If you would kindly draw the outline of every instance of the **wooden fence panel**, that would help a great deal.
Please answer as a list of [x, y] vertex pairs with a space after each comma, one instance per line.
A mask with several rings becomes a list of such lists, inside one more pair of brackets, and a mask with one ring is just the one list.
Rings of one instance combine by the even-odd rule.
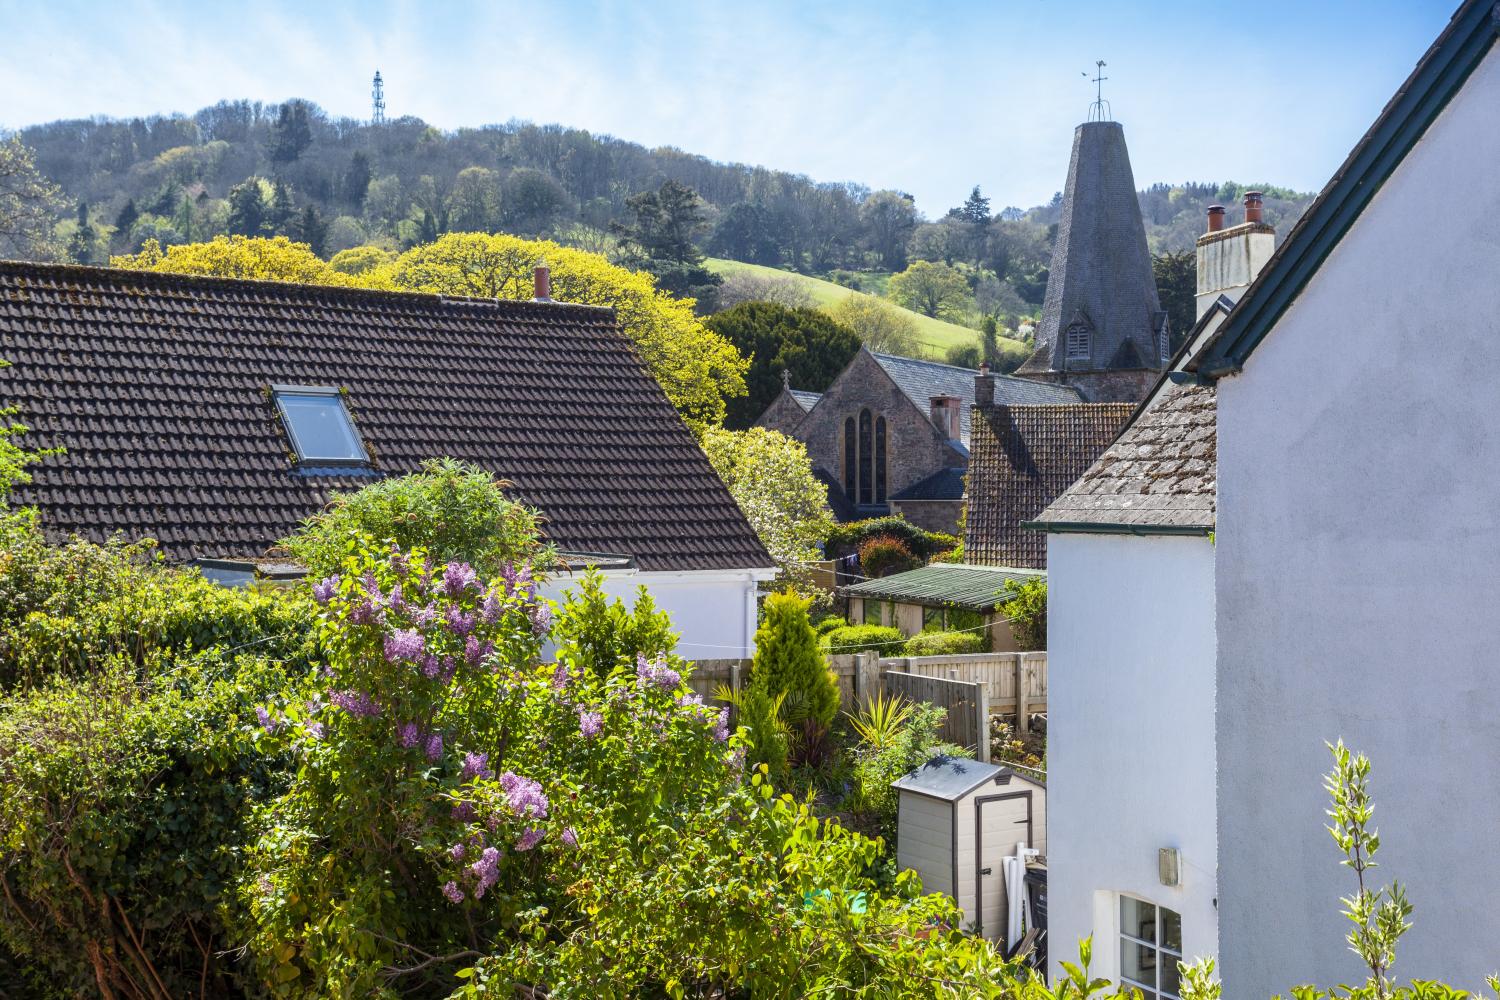
[[1025, 704], [1029, 713], [1045, 713], [1047, 698], [1047, 655], [1045, 651], [1022, 653], [961, 654], [949, 656], [887, 658], [880, 661], [882, 672], [896, 671], [927, 677], [935, 677], [981, 684], [985, 687], [991, 712], [1003, 715], [1017, 715], [1017, 677], [1024, 677]]
[[[716, 689], [721, 685], [734, 689], [748, 681], [752, 659], [717, 659], [695, 661], [688, 676], [688, 685], [706, 701], [713, 700]], [[840, 694], [842, 710], [855, 711], [858, 702], [864, 700], [864, 694], [857, 697], [856, 654], [839, 654], [827, 657], [830, 671], [834, 674]]]
[[943, 740], [974, 751], [977, 761], [989, 761], [989, 707], [985, 683], [965, 681], [893, 671], [886, 671], [884, 681], [887, 690], [908, 700], [926, 702], [944, 708], [948, 714], [939, 735]]

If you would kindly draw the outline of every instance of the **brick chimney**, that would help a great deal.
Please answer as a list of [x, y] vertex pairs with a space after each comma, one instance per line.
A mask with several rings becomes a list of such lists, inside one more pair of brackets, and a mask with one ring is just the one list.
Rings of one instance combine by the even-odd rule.
[[534, 268], [534, 295], [533, 302], [552, 302], [550, 291], [550, 269], [547, 264], [543, 263]]
[[1201, 318], [1222, 294], [1236, 302], [1268, 261], [1275, 247], [1275, 229], [1263, 221], [1262, 192], [1246, 192], [1244, 200], [1245, 222], [1224, 229], [1225, 208], [1219, 205], [1209, 206], [1207, 232], [1198, 238], [1196, 250], [1197, 282], [1196, 294], [1197, 316]]
[[950, 440], [957, 440], [961, 438], [960, 422], [961, 404], [959, 397], [947, 395], [935, 395], [930, 398], [931, 409], [930, 410], [931, 420], [935, 427]]
[[975, 405], [981, 407], [990, 407], [994, 405], [995, 389], [995, 380], [986, 363], [982, 362], [975, 380]]

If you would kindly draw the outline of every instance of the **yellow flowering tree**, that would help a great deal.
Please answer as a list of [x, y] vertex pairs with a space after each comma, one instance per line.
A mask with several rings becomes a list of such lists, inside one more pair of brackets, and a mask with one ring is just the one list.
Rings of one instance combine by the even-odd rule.
[[152, 271], [315, 284], [344, 285], [352, 284], [349, 277], [336, 271], [314, 254], [307, 244], [293, 242], [286, 237], [248, 237], [237, 235], [221, 235], [209, 242], [178, 244], [163, 250], [155, 239], [147, 240], [140, 253], [111, 257], [111, 265], [116, 267]]

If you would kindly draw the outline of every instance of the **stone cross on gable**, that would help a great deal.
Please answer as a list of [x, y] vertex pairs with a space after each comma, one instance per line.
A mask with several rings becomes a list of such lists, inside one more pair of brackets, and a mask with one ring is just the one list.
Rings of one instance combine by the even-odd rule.
[[783, 369], [781, 372], [781, 376], [784, 389], [790, 390], [790, 373], [788, 369]]

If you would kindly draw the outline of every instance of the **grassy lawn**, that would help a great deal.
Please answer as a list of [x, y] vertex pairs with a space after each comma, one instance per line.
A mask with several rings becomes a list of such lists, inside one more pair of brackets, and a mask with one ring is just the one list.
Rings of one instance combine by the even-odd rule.
[[[865, 294], [822, 279], [769, 267], [710, 257], [706, 263], [711, 270], [722, 276], [748, 271], [761, 276], [790, 280], [804, 288], [818, 308], [826, 308], [846, 297]], [[963, 326], [924, 316], [918, 313], [902, 309], [917, 322], [919, 342], [924, 355], [935, 360], [942, 360], [945, 351], [954, 346], [977, 343], [978, 332]], [[883, 286], [889, 275], [879, 275], [878, 284]], [[1002, 340], [1002, 344], [1015, 343], [1015, 349], [1021, 349], [1020, 343]]]

